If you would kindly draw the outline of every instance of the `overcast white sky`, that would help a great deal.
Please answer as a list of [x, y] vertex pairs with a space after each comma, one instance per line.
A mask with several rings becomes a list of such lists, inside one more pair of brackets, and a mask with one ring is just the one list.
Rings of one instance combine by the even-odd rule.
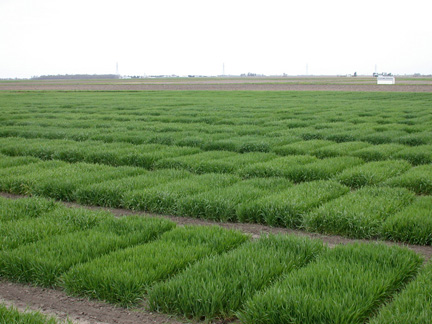
[[254, 73], [299, 75], [305, 74], [307, 64], [309, 74], [318, 75], [357, 73], [370, 75], [377, 65], [378, 72], [391, 72], [395, 74], [432, 74], [432, 2], [428, 0], [371, 0], [352, 1], [342, 0], [280, 0], [245, 1], [241, 0], [117, 0], [0, 0], [0, 78], [13, 77], [28, 77], [45, 74], [92, 74], [115, 73], [118, 61], [120, 74], [131, 75], [175, 74], [180, 75], [194, 74], [221, 75], [224, 62], [226, 74]]

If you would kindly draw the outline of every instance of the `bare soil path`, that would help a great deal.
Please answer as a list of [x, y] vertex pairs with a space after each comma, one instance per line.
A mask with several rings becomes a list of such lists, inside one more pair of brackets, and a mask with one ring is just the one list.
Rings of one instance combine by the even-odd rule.
[[131, 310], [110, 305], [106, 303], [68, 296], [65, 292], [52, 289], [48, 289], [4, 281], [0, 281], [0, 302], [8, 306], [12, 305], [22, 311], [27, 309], [41, 312], [48, 315], [57, 317], [61, 320], [70, 319], [73, 323], [82, 324], [152, 324], [157, 323], [178, 324], [183, 322], [162, 314], [148, 312], [141, 309]]

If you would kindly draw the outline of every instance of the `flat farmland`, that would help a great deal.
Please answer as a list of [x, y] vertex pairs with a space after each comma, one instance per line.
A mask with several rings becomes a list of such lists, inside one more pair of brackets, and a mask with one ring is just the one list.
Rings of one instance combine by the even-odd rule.
[[375, 77], [366, 76], [352, 77], [342, 76], [338, 77], [330, 76], [308, 76], [266, 77], [175, 77], [153, 78], [111, 79], [100, 80], [96, 79], [78, 80], [71, 79], [31, 80], [6, 80], [0, 81], [0, 90], [25, 91], [156, 91], [166, 90], [171, 91], [269, 91], [343, 91], [396, 92], [432, 92], [432, 77], [418, 77], [396, 76], [396, 85], [378, 85]]
[[0, 94], [1, 115], [0, 144], [0, 190], [8, 193], [40, 196], [85, 204], [223, 221], [248, 222], [299, 229], [327, 234], [336, 234], [353, 238], [376, 238], [428, 245], [432, 243], [432, 223], [428, 212], [432, 190], [432, 119], [430, 94], [393, 93], [284, 92], [5, 92]]
[[[0, 91], [0, 189], [1, 193], [33, 197], [20, 199], [1, 198], [0, 225], [0, 277], [11, 284], [16, 282], [60, 289], [70, 295], [106, 301], [112, 304], [176, 315], [179, 321], [240, 321], [246, 323], [385, 323], [402, 319], [416, 324], [416, 314], [390, 312], [394, 301], [409, 310], [409, 291], [431, 294], [432, 287], [426, 277], [431, 267], [423, 262], [423, 257], [402, 245], [432, 247], [432, 94], [416, 92], [310, 91], [56, 91]], [[230, 224], [241, 229], [244, 224], [256, 224], [311, 234], [344, 237], [346, 245], [327, 246], [322, 240], [293, 235], [258, 235], [253, 238], [244, 233], [215, 226], [183, 226], [161, 217], [127, 216], [115, 219], [110, 213], [63, 207], [60, 201], [92, 207], [96, 206]], [[419, 298], [418, 303], [430, 309], [430, 300]]]

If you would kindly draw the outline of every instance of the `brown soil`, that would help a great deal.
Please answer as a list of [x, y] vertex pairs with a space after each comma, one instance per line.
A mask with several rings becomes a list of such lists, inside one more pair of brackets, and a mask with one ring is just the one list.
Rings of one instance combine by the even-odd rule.
[[62, 291], [52, 289], [48, 289], [15, 283], [0, 281], [0, 302], [9, 306], [12, 305], [21, 311], [27, 309], [38, 311], [63, 320], [68, 319], [78, 324], [138, 324], [163, 323], [178, 324], [184, 322], [162, 314], [148, 312], [141, 309], [137, 309], [131, 310], [106, 304], [106, 303], [68, 296]]
[[[105, 303], [67, 296], [63, 291], [54, 290], [0, 281], [0, 302], [5, 302], [22, 309], [27, 307], [53, 315], [63, 319], [67, 317], [75, 322], [80, 324], [95, 323], [99, 324], [104, 323], [128, 323], [132, 324], [139, 323], [185, 323], [180, 320], [165, 315], [148, 312], [143, 309], [130, 310], [110, 305]], [[163, 217], [173, 221], [180, 225], [201, 225], [206, 226], [217, 225], [225, 228], [236, 229], [248, 234], [257, 239], [260, 235], [269, 233], [276, 234], [281, 233], [305, 236], [320, 239], [330, 247], [340, 244], [345, 244], [355, 242], [374, 242], [370, 240], [355, 240], [339, 236], [332, 236], [283, 228], [278, 228], [257, 224], [235, 223], [218, 222], [193, 218], [135, 212], [127, 209], [117, 209], [92, 206], [84, 206], [73, 203], [62, 202], [67, 206], [72, 208], [83, 207], [94, 210], [108, 210], [118, 217], [135, 214], [139, 214], [144, 216]], [[426, 261], [432, 257], [432, 246], [425, 246], [409, 245], [387, 241], [379, 241], [387, 244], [405, 246], [424, 256]], [[0, 196], [13, 199], [23, 198], [21, 196], [0, 192]]]
[[239, 81], [217, 82], [219, 81], [196, 82], [180, 82], [134, 83], [130, 82], [126, 83], [106, 83], [102, 84], [80, 83], [7, 83], [0, 84], [0, 90], [15, 91], [43, 91], [47, 90], [52, 91], [159, 91], [163, 90], [184, 91], [192, 90], [211, 91], [352, 91], [356, 92], [360, 91], [369, 92], [432, 92], [432, 86], [411, 84], [407, 85], [397, 85], [355, 84], [292, 84], [276, 82], [272, 83], [268, 83], [260, 81], [251, 83], [240, 80]]

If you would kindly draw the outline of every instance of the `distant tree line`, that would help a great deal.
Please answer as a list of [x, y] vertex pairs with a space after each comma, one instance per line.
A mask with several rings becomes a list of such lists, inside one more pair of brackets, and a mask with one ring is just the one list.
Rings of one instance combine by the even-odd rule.
[[48, 80], [69, 79], [120, 79], [119, 75], [113, 74], [95, 74], [91, 75], [87, 74], [76, 74], [70, 75], [66, 74], [68, 75], [49, 75], [35, 76], [30, 79], [35, 80]]

